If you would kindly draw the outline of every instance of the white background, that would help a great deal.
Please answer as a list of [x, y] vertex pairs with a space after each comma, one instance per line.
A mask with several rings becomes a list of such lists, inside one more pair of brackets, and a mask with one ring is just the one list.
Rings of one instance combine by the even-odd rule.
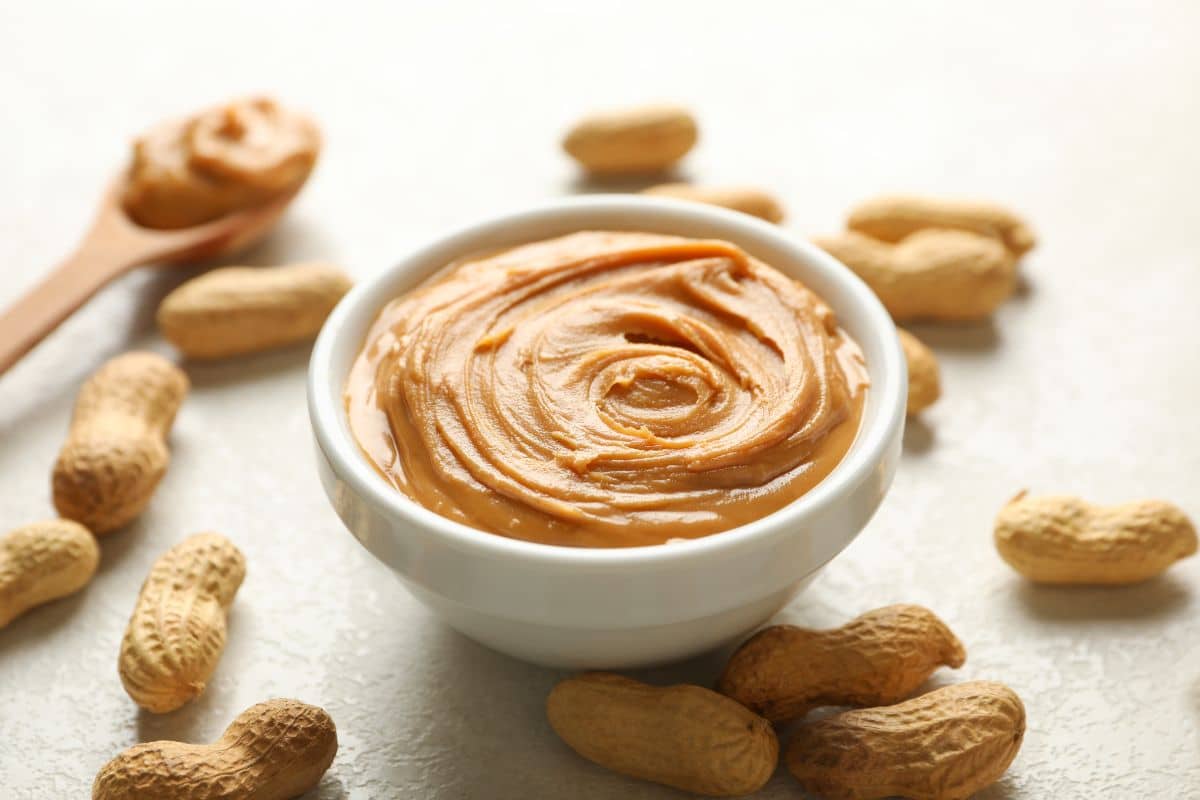
[[[968, 665], [937, 679], [992, 678], [1010, 683], [1028, 704], [1029, 735], [1009, 774], [982, 798], [1200, 797], [1200, 558], [1142, 586], [1110, 590], [1037, 588], [1021, 582], [993, 553], [992, 515], [1017, 490], [1078, 493], [1105, 503], [1161, 495], [1200, 518], [1200, 355], [1200, 201], [1200, 4], [960, 3], [526, 3], [334, 5], [308, 11], [296, 3], [40, 3], [0, 6], [0, 305], [14, 299], [71, 248], [134, 133], [156, 120], [253, 90], [267, 90], [319, 117], [328, 147], [310, 185], [276, 236], [244, 259], [257, 265], [320, 256], [367, 277], [444, 228], [583, 188], [556, 144], [562, 128], [580, 111], [639, 100], [681, 100], [698, 111], [703, 139], [685, 166], [695, 180], [757, 183], [779, 192], [797, 235], [835, 230], [850, 203], [884, 189], [969, 194], [1005, 200], [1033, 220], [1043, 243], [1024, 263], [1028, 287], [987, 325], [917, 329], [943, 359], [945, 398], [907, 431], [905, 456], [892, 492], [872, 525], [781, 617], [801, 624], [836, 625], [869, 608], [897, 601], [925, 603], [949, 621], [968, 646]], [[163, 737], [208, 742], [242, 709], [269, 696], [292, 696], [327, 707], [338, 724], [341, 748], [317, 798], [669, 798], [679, 793], [612, 775], [573, 756], [546, 727], [541, 704], [559, 674], [498, 656], [449, 631], [415, 603], [344, 531], [321, 495], [312, 464], [303, 386], [307, 350], [300, 348], [216, 365], [186, 365], [194, 386], [172, 434], [173, 463], [147, 515], [104, 541], [100, 574], [83, 594], [28, 615], [0, 633], [0, 794], [15, 800], [84, 796], [97, 769], [128, 744]], [[134, 346], [170, 352], [152, 326], [155, 303], [190, 272], [145, 270], [114, 285], [0, 381], [0, 531], [51, 515], [47, 481], [78, 384], [105, 359]], [[119, 638], [148, 565], [182, 536], [207, 528], [227, 533], [247, 554], [249, 574], [232, 611], [228, 649], [204, 698], [169, 716], [141, 714], [120, 688], [115, 666]], [[640, 677], [712, 682], [721, 660], [716, 655]], [[762, 797], [799, 796], [782, 769]]]

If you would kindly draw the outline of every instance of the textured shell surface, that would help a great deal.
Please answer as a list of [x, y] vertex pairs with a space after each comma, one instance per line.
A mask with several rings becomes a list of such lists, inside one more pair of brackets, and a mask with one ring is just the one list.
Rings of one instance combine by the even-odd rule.
[[578, 121], [567, 134], [563, 142], [564, 150], [589, 171], [600, 173], [623, 173], [652, 172], [665, 169], [685, 155], [696, 142], [698, 135], [695, 119], [687, 109], [678, 106], [662, 104], [595, 113]]
[[1139, 501], [1110, 506], [1094, 505], [1078, 497], [1052, 495], [1030, 496], [1022, 492], [1000, 511], [995, 522], [994, 539], [1000, 556], [1022, 575], [1039, 582], [1073, 584], [1121, 584], [1142, 581], [1160, 574], [1177, 561], [1197, 553], [1197, 534], [1194, 524], [1178, 507], [1161, 500]]
[[124, 751], [102, 768], [93, 783], [93, 800], [281, 800], [298, 796], [317, 784], [332, 762], [337, 750], [337, 733], [333, 721], [322, 708], [287, 699], [274, 699], [251, 707], [238, 716], [218, 741], [208, 746], [162, 741], [137, 745]]
[[184, 372], [158, 354], [133, 351], [110, 360], [85, 382], [77, 398], [69, 433], [54, 466], [51, 480], [54, 505], [61, 516], [81, 522], [98, 536], [118, 529], [142, 513], [167, 468], [169, 456], [165, 438], [190, 385]]
[[911, 333], [903, 329], [897, 331], [905, 356], [908, 374], [908, 390], [906, 410], [908, 414], [916, 414], [932, 405], [940, 396], [940, 374], [938, 362], [932, 350]]
[[72, 594], [85, 586], [95, 574], [99, 561], [99, 549], [93, 535], [83, 526], [70, 520], [55, 519], [32, 523], [16, 529], [0, 538], [0, 628], [35, 606]]
[[797, 728], [785, 753], [788, 768], [806, 790], [834, 800], [869, 800], [897, 796], [921, 800], [964, 800], [997, 780], [1006, 771], [1020, 749], [1026, 725], [1025, 710], [1020, 698], [1009, 688], [996, 682], [976, 681], [946, 687], [893, 706], [849, 711]]
[[159, 325], [165, 337], [188, 356], [194, 358], [219, 358], [250, 353], [301, 341], [315, 336], [334, 307], [351, 286], [351, 279], [336, 266], [323, 263], [303, 263], [277, 267], [224, 267], [202, 275], [184, 284], [168, 295], [160, 305], [157, 316]]
[[547, 713], [551, 726], [562, 739], [581, 756], [620, 773], [710, 796], [732, 796], [756, 791], [772, 776], [778, 759], [778, 741], [769, 723], [734, 701], [702, 687], [683, 685], [656, 687], [609, 673], [590, 673], [558, 683], [547, 701]]
[[837, 629], [813, 630], [787, 625], [770, 626], [756, 634], [739, 647], [731, 657], [719, 681], [718, 690], [775, 722], [805, 715], [816, 707], [834, 705], [865, 706], [895, 703], [911, 695], [939, 666], [960, 667], [967, 657], [962, 644], [945, 623], [932, 612], [920, 606], [900, 604], [869, 611]]
[[895, 244], [874, 239], [857, 231], [813, 238], [813, 242], [858, 274], [878, 296], [896, 321], [919, 319], [965, 321], [985, 318], [1014, 292], [1016, 284], [1015, 260], [1002, 244], [993, 238], [962, 230], [922, 229]]
[[847, 227], [884, 241], [898, 241], [920, 230], [933, 229], [951, 229], [968, 231], [997, 239], [1015, 256], [1022, 256], [1036, 245], [1036, 236], [1026, 223], [1014, 213], [998, 204], [989, 201], [943, 198], [914, 195], [884, 195], [864, 201], [852, 209], [847, 220]]
[[194, 535], [173, 547], [155, 563], [143, 586], [122, 642], [119, 663], [120, 678], [130, 696], [141, 706], [156, 713], [174, 710], [201, 693], [216, 666], [226, 640], [226, 612], [245, 575], [244, 555], [226, 538], [213, 532]]

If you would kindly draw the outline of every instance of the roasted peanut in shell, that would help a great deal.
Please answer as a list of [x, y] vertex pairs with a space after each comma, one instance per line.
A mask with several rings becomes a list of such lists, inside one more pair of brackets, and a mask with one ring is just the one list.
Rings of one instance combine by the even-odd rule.
[[778, 740], [769, 722], [730, 699], [700, 686], [683, 685], [656, 687], [610, 673], [589, 673], [558, 683], [547, 700], [547, 714], [553, 730], [578, 754], [613, 771], [708, 796], [739, 796], [759, 790], [773, 774], [778, 760]]
[[184, 372], [161, 356], [148, 352], [130, 352], [109, 360], [85, 382], [79, 393], [66, 442], [59, 453], [52, 474], [53, 503], [61, 516], [81, 523], [97, 536], [113, 531], [132, 521], [145, 509], [167, 468], [170, 456], [165, 439], [190, 385]]
[[0, 629], [34, 607], [75, 593], [88, 584], [96, 572], [100, 555], [95, 539], [85, 527], [71, 520], [53, 519], [21, 526], [0, 538]]
[[290, 699], [276, 699], [255, 705], [239, 715], [216, 742], [205, 746], [169, 741], [158, 741], [135, 745], [117, 756], [102, 768], [93, 782], [92, 800], [282, 800], [298, 797], [316, 786], [333, 761], [338, 746], [336, 727], [325, 710]]
[[994, 542], [1001, 557], [1019, 573], [1036, 582], [1052, 584], [1125, 584], [1139, 582], [1159, 575], [1177, 561], [1197, 553], [1197, 534], [1194, 524], [1177, 506], [1160, 500], [1146, 500], [1110, 506], [1098, 506], [1074, 496], [1030, 496], [1022, 491], [1001, 510], [995, 521]]
[[828, 800], [878, 800], [895, 796], [920, 800], [965, 800], [999, 779], [1015, 758], [1022, 743], [1026, 725], [1025, 705], [1010, 688], [996, 682], [976, 681], [945, 687], [896, 705], [850, 711], [797, 727], [787, 747], [786, 765], [805, 790]]
[[911, 695], [939, 666], [960, 667], [967, 657], [962, 644], [945, 623], [929, 610], [916, 605], [892, 605], [865, 613], [839, 629], [815, 630], [780, 624], [763, 629], [740, 646], [730, 658], [718, 682], [717, 690], [774, 722], [797, 718], [820, 706], [867, 706], [893, 704]]
[[175, 710], [202, 693], [216, 667], [226, 642], [226, 614], [245, 575], [245, 557], [227, 538], [215, 533], [199, 533], [170, 548], [154, 565], [143, 586], [121, 644], [118, 666], [121, 681], [130, 697], [142, 708], [159, 713]]

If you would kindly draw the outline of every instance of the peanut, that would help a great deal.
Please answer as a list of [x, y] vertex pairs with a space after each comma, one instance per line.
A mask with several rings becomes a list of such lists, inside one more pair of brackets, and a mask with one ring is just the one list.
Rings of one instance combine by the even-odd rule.
[[763, 190], [751, 187], [713, 187], [699, 186], [683, 183], [671, 183], [651, 187], [642, 191], [645, 194], [687, 200], [722, 207], [755, 216], [773, 223], [780, 223], [784, 218], [784, 210], [775, 197]]
[[923, 800], [963, 800], [996, 781], [1011, 764], [1021, 745], [1025, 729], [1025, 708], [1015, 692], [1000, 683], [978, 681], [945, 687], [897, 705], [850, 711], [799, 727], [789, 743], [786, 759], [788, 768], [807, 791], [831, 800], [873, 800], [894, 796]]
[[261, 351], [313, 338], [319, 331], [330, 312], [351, 286], [351, 281], [342, 271], [330, 265], [312, 263], [273, 268], [231, 267], [217, 269], [183, 284], [168, 295], [158, 309], [157, 318], [162, 334], [187, 356], [196, 359], [215, 359]]
[[967, 654], [959, 640], [937, 616], [920, 605], [892, 605], [863, 614], [840, 628], [828, 630], [811, 630], [788, 625], [771, 626], [755, 634], [733, 653], [718, 683], [718, 690], [774, 723], [798, 717], [820, 706], [839, 705], [869, 706], [895, 703], [911, 695], [938, 666], [961, 667]]
[[847, 223], [848, 228], [886, 242], [898, 242], [918, 231], [932, 228], [963, 230], [993, 238], [1001, 242], [1014, 257], [1021, 257], [1035, 246], [1036, 238], [1029, 226], [1016, 215], [1001, 206], [988, 202], [906, 195], [878, 196], [851, 209]]
[[0, 629], [31, 608], [75, 593], [87, 585], [95, 574], [99, 561], [99, 549], [93, 536], [85, 527], [69, 520], [56, 519], [29, 524], [16, 529], [0, 539]]
[[579, 120], [569, 131], [563, 141], [563, 149], [592, 174], [630, 174], [659, 172], [667, 169], [684, 156], [694, 145], [698, 137], [696, 121], [688, 110], [675, 105], [650, 105], [596, 113]]
[[897, 331], [906, 359], [908, 378], [907, 414], [914, 415], [933, 404], [940, 396], [940, 372], [938, 362], [932, 350], [907, 330], [899, 329]]
[[1160, 574], [1176, 561], [1197, 553], [1197, 534], [1194, 525], [1180, 509], [1166, 502], [1153, 500], [1101, 507], [1072, 496], [1028, 496], [1022, 491], [1000, 511], [995, 522], [994, 539], [1000, 556], [1019, 573], [1037, 582], [1056, 584], [1126, 584], [1145, 580]]
[[125, 690], [139, 706], [158, 713], [175, 710], [202, 693], [219, 660], [226, 638], [226, 613], [245, 575], [244, 555], [223, 536], [213, 533], [202, 533], [191, 536], [167, 551], [153, 566], [141, 590], [121, 645], [118, 668]]
[[932, 229], [919, 231], [895, 245], [852, 231], [834, 236], [817, 237], [813, 242], [853, 270], [877, 295], [895, 320], [929, 319], [951, 321], [977, 320], [986, 317], [1011, 295], [1015, 287], [1015, 261], [1002, 245], [994, 239], [965, 231]]
[[730, 699], [698, 686], [654, 687], [610, 673], [590, 673], [560, 682], [552, 691], [546, 704], [549, 721], [556, 733], [581, 756], [616, 772], [709, 796], [732, 796], [746, 794], [760, 789], [773, 774], [778, 760], [778, 741], [770, 723]]
[[336, 727], [325, 710], [290, 699], [274, 699], [251, 707], [238, 716], [215, 744], [196, 745], [170, 741], [157, 741], [135, 745], [120, 753], [100, 770], [92, 786], [92, 800], [280, 800], [297, 797], [316, 786], [334, 759], [338, 747]]
[[58, 457], [52, 473], [53, 502], [61, 516], [79, 522], [98, 535], [113, 531], [134, 519], [143, 511], [167, 468], [169, 457], [165, 439], [189, 386], [186, 374], [162, 357], [148, 352], [131, 352], [109, 360], [85, 382], [77, 398], [68, 437]]

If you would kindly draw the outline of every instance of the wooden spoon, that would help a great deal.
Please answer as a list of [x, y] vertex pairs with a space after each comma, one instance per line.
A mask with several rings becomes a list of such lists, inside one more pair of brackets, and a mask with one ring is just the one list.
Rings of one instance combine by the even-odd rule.
[[207, 223], [180, 229], [162, 230], [142, 227], [129, 218], [121, 203], [125, 181], [119, 179], [110, 188], [91, 227], [75, 251], [40, 283], [0, 316], [0, 376], [103, 287], [116, 278], [141, 265], [181, 265], [232, 253], [245, 248], [262, 238], [273, 226], [295, 195], [290, 194], [264, 205], [233, 213]]

